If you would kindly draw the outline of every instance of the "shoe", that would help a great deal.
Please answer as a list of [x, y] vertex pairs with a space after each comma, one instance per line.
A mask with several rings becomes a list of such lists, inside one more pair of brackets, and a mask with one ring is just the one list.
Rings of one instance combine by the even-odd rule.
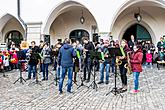
[[126, 92], [127, 90], [127, 86], [124, 86], [121, 90], [122, 92]]
[[44, 81], [46, 79], [44, 78], [41, 80]]
[[74, 93], [72, 91], [68, 90], [66, 91], [69, 93]]
[[62, 95], [63, 93], [63, 91], [59, 91], [59, 94]]
[[32, 78], [28, 78], [25, 80], [30, 80]]
[[48, 78], [47, 78], [44, 80], [48, 80]]
[[109, 84], [109, 81], [106, 81], [105, 84]]
[[86, 83], [89, 83], [90, 81], [91, 80], [86, 80]]
[[131, 94], [138, 93], [140, 91], [138, 90], [131, 90], [130, 92]]
[[100, 84], [105, 83], [103, 81], [99, 81], [98, 84]]
[[86, 79], [83, 79], [83, 81], [86, 81]]
[[76, 81], [78, 80], [73, 80], [74, 83], [78, 82]]

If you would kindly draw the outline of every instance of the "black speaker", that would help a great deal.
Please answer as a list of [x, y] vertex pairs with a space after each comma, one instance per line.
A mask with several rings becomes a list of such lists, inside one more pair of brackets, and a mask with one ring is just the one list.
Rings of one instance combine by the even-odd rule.
[[98, 34], [96, 33], [94, 33], [93, 36], [93, 42], [98, 42], [99, 38]]
[[45, 43], [49, 43], [50, 45], [50, 35], [44, 35], [44, 41]]

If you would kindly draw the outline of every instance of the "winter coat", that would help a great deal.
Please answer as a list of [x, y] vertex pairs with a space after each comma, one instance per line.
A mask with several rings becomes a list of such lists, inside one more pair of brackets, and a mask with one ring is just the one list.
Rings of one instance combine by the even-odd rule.
[[142, 63], [143, 55], [142, 50], [139, 50], [135, 52], [131, 55], [130, 60], [132, 71], [133, 72], [142, 72]]
[[152, 54], [151, 53], [147, 53], [146, 56], [146, 62], [151, 63], [152, 61]]
[[76, 54], [76, 53], [74, 49], [71, 45], [67, 44], [65, 44], [60, 48], [58, 56], [58, 64], [65, 68], [72, 67], [74, 66], [73, 59], [74, 56], [75, 58]]
[[42, 49], [41, 54], [43, 58], [43, 63], [46, 64], [50, 64], [51, 62], [51, 49], [49, 48], [43, 48], [43, 51]]

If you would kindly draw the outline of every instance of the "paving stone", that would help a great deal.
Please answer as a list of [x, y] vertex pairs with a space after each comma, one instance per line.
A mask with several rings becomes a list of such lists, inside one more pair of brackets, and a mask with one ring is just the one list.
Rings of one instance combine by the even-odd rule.
[[[165, 91], [164, 93], [165, 87], [165, 68], [161, 68], [159, 71], [155, 66], [154, 69], [145, 69], [140, 75], [139, 80], [140, 92], [137, 94], [130, 94], [130, 90], [133, 89], [133, 76], [128, 74], [128, 91], [121, 94], [123, 98], [118, 94], [116, 96], [112, 93], [106, 95], [114, 86], [114, 76], [110, 77], [110, 82], [108, 85], [104, 84], [98, 85], [98, 90], [92, 89], [93, 88], [80, 87], [78, 90], [76, 85], [73, 85], [73, 93], [71, 94], [66, 92], [67, 87], [65, 85], [63, 89], [64, 94], [60, 95], [58, 93], [58, 86], [51, 84], [54, 80], [54, 76], [51, 74], [49, 74], [49, 81], [42, 81], [40, 85], [33, 83], [36, 80], [30, 80], [21, 85], [20, 81], [15, 84], [12, 83], [19, 77], [19, 72], [15, 71], [7, 72], [8, 78], [4, 78], [0, 72], [0, 110], [165, 110]], [[117, 80], [117, 87], [121, 86], [120, 76]], [[78, 73], [78, 84], [80, 84], [80, 77], [83, 73]], [[97, 72], [96, 82], [100, 81], [99, 80], [99, 73]], [[23, 77], [25, 78], [28, 76], [24, 72]], [[92, 83], [84, 83], [84, 84], [88, 86]], [[41, 75], [39, 75], [39, 80], [41, 80]], [[68, 82], [64, 81], [64, 85]]]

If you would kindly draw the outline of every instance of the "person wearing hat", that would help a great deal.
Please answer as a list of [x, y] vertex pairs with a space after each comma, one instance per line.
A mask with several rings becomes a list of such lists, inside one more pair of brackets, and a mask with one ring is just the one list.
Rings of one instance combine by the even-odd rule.
[[[85, 54], [84, 58], [85, 56], [84, 61], [84, 79], [83, 79], [85, 82], [85, 79], [87, 83], [90, 82], [91, 73], [92, 65], [92, 59], [90, 57], [90, 51], [94, 51], [95, 49], [95, 48], [92, 42], [90, 42], [88, 37], [83, 37], [83, 41], [84, 45], [83, 53]], [[87, 81], [86, 78], [87, 73], [88, 71], [88, 76]]]

